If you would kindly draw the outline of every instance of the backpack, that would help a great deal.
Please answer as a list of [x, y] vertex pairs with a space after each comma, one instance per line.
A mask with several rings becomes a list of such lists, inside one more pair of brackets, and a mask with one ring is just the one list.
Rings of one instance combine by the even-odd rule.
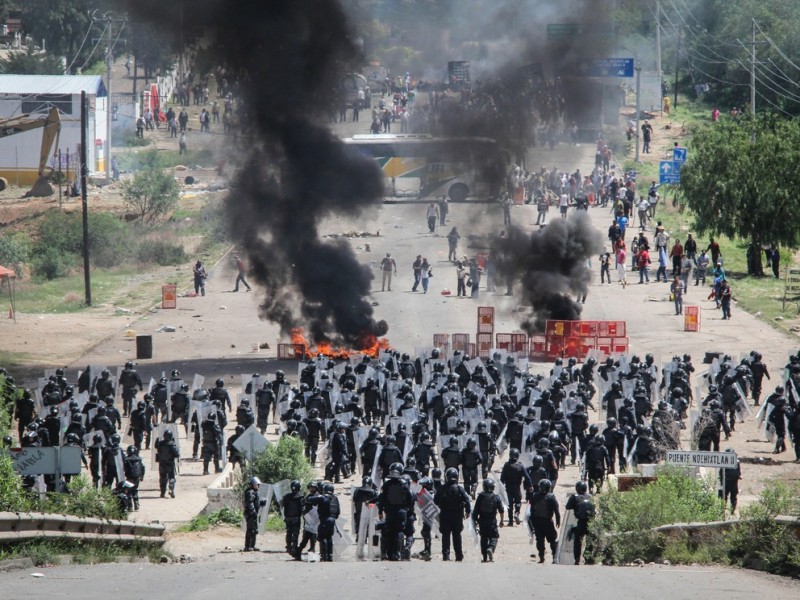
[[130, 478], [138, 480], [143, 476], [143, 467], [141, 459], [138, 457], [130, 457], [126, 461], [128, 468]]
[[579, 520], [587, 521], [595, 516], [595, 508], [590, 497], [584, 494], [576, 496], [577, 503], [574, 511], [575, 517]]

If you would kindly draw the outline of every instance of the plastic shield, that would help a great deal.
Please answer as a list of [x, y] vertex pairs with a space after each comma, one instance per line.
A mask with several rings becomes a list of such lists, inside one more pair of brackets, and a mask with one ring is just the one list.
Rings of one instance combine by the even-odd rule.
[[496, 484], [497, 492], [502, 502], [504, 507], [508, 510], [510, 510], [510, 506], [506, 488], [504, 484], [500, 480], [496, 480]]
[[570, 542], [569, 535], [577, 522], [574, 515], [574, 511], [570, 509], [565, 511], [560, 530], [558, 539], [558, 543], [554, 560], [554, 564], [565, 565], [574, 565], [574, 557], [572, 551], [572, 544]]
[[199, 374], [195, 374], [193, 378], [192, 391], [204, 389], [202, 387], [204, 383], [204, 376]]
[[257, 532], [264, 532], [266, 529], [266, 525], [271, 505], [271, 501], [273, 497], [273, 486], [269, 484], [263, 484], [259, 487], [258, 494], [260, 500], [266, 500], [265, 506], [259, 507]]
[[475, 547], [479, 549], [479, 537], [473, 520], [471, 517], [466, 519], [466, 529], [470, 536]]
[[317, 534], [320, 521], [318, 514], [318, 510], [315, 505], [312, 509], [307, 512], [304, 516], [304, 530], [315, 535]]
[[168, 430], [172, 431], [174, 441], [180, 452], [180, 444], [178, 436], [178, 423], [171, 423], [163, 422], [154, 426], [152, 433], [153, 443], [151, 447], [152, 448], [151, 459], [151, 467], [155, 468], [157, 464], [156, 459], [156, 441], [162, 439], [165, 431]]
[[358, 560], [375, 560], [380, 558], [380, 546], [375, 546], [372, 542], [376, 534], [376, 527], [378, 516], [378, 508], [376, 504], [366, 504], [362, 506], [361, 516], [359, 524], [359, 532], [357, 537], [356, 556]]
[[353, 541], [349, 534], [345, 531], [344, 526], [348, 520], [341, 518], [336, 520], [333, 536], [333, 553], [335, 560], [339, 560], [350, 547], [353, 543]]
[[438, 530], [439, 526], [439, 516], [440, 510], [436, 505], [432, 494], [423, 488], [418, 493], [416, 497], [416, 510], [424, 521], [427, 524], [434, 530]]

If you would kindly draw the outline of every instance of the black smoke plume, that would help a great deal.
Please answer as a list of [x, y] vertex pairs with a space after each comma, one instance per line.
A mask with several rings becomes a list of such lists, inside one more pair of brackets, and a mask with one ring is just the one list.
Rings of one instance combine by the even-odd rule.
[[[264, 290], [260, 315], [279, 324], [284, 334], [294, 327], [304, 327], [314, 342], [328, 341], [356, 348], [388, 330], [385, 321], [376, 321], [368, 298], [372, 273], [360, 263], [347, 243], [322, 241], [317, 230], [321, 219], [331, 214], [360, 215], [376, 203], [383, 194], [383, 175], [374, 161], [349, 150], [319, 122], [324, 122], [339, 79], [348, 64], [358, 57], [354, 36], [338, 2], [331, 0], [200, 0], [185, 5], [217, 34], [215, 57], [237, 85], [244, 104], [237, 114], [247, 155], [225, 204], [231, 235], [246, 254], [251, 274]], [[138, 0], [130, 8], [157, 17], [163, 26], [165, 18], [158, 3]], [[173, 10], [168, 27], [182, 26]]]
[[491, 239], [491, 255], [495, 257], [497, 273], [505, 280], [515, 286], [521, 284], [522, 306], [528, 316], [521, 326], [528, 333], [542, 332], [548, 319], [579, 320], [583, 305], [576, 300], [586, 295], [591, 275], [587, 265], [587, 260], [599, 254], [602, 248], [601, 234], [591, 225], [588, 215], [583, 212], [576, 212], [567, 219], [555, 219], [543, 229], [529, 234], [516, 227], [511, 227], [503, 234]]

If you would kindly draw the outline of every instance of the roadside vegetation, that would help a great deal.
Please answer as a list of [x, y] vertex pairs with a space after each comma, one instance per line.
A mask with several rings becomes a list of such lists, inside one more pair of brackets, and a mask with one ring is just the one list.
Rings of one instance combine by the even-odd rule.
[[[752, 220], [747, 218], [756, 208], [736, 204], [736, 200], [728, 197], [714, 201], [734, 208], [723, 210], [709, 200], [713, 190], [701, 190], [701, 182], [713, 181], [726, 190], [738, 190], [741, 186], [733, 184], [744, 174], [755, 169], [755, 165], [737, 166], [727, 175], [716, 170], [713, 178], [708, 171], [708, 147], [726, 146], [716, 137], [708, 137], [711, 107], [703, 103], [680, 96], [678, 108], [656, 123], [659, 136], [654, 138], [654, 154], [642, 155], [643, 162], [633, 163], [633, 142], [629, 143], [627, 157], [623, 164], [624, 170], [636, 169], [639, 193], [644, 195], [652, 180], [659, 180], [658, 161], [667, 159], [666, 152], [676, 141], [689, 152], [686, 170], [691, 187], [663, 185], [659, 188], [660, 200], [656, 217], [671, 235], [670, 246], [675, 239], [685, 240], [689, 232], [697, 240], [698, 252], [707, 247], [711, 236], [719, 243], [727, 277], [730, 281], [738, 308], [755, 315], [780, 330], [788, 332], [797, 327], [800, 314], [800, 297], [789, 295], [784, 306], [785, 274], [787, 269], [800, 269], [795, 250], [798, 243], [794, 228], [776, 228], [771, 225], [776, 219], [791, 223], [794, 219], [777, 216], [768, 218], [754, 230]], [[781, 257], [780, 277], [775, 279], [770, 268], [763, 264], [763, 275], [748, 275], [747, 247], [756, 237], [759, 245], [779, 242]], [[708, 296], [713, 281], [709, 269], [708, 288], [691, 288], [685, 301], [699, 302]], [[792, 184], [787, 177], [775, 174], [774, 184], [766, 185], [793, 199], [794, 193], [779, 190]], [[772, 153], [759, 151], [750, 154], [737, 146], [739, 152], [750, 156], [750, 161]], [[760, 193], [755, 195], [759, 206], [781, 204], [776, 201], [765, 200]], [[774, 126], [768, 116], [760, 126], [768, 130]], [[752, 179], [761, 190], [764, 186], [763, 180], [754, 174]], [[749, 140], [748, 120], [744, 119], [741, 126], [747, 130], [743, 137]], [[741, 203], [746, 203], [753, 193], [741, 194]], [[699, 171], [692, 172], [694, 164], [706, 165]], [[721, 134], [727, 138], [734, 135], [726, 130]], [[647, 234], [652, 243], [653, 234], [651, 227]], [[671, 130], [659, 129], [670, 122]], [[723, 225], [727, 219], [733, 226]], [[769, 145], [771, 137], [764, 141]], [[734, 213], [740, 216], [731, 218]]]
[[710, 530], [699, 535], [654, 532], [653, 527], [678, 523], [705, 523], [724, 520], [724, 505], [717, 496], [716, 481], [694, 478], [673, 469], [661, 472], [655, 482], [622, 493], [612, 490], [595, 497], [597, 515], [590, 525], [586, 554], [589, 561], [615, 565], [667, 561], [673, 564], [719, 564], [745, 567], [800, 578], [800, 545], [796, 531], [797, 524], [776, 521], [777, 516], [800, 518], [800, 484], [770, 481], [757, 501], [741, 509], [739, 517], [729, 528]]

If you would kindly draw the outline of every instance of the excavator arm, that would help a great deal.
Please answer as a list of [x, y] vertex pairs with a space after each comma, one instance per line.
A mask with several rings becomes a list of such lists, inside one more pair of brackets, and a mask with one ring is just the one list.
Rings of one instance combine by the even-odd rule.
[[51, 107], [46, 117], [31, 117], [28, 113], [0, 121], [0, 138], [43, 127], [42, 140], [38, 172], [39, 177], [31, 189], [26, 193], [25, 197], [33, 196], [38, 197], [53, 195], [53, 190], [49, 183], [45, 174], [48, 159], [55, 143], [57, 148], [61, 127], [61, 121], [59, 113], [55, 107]]

